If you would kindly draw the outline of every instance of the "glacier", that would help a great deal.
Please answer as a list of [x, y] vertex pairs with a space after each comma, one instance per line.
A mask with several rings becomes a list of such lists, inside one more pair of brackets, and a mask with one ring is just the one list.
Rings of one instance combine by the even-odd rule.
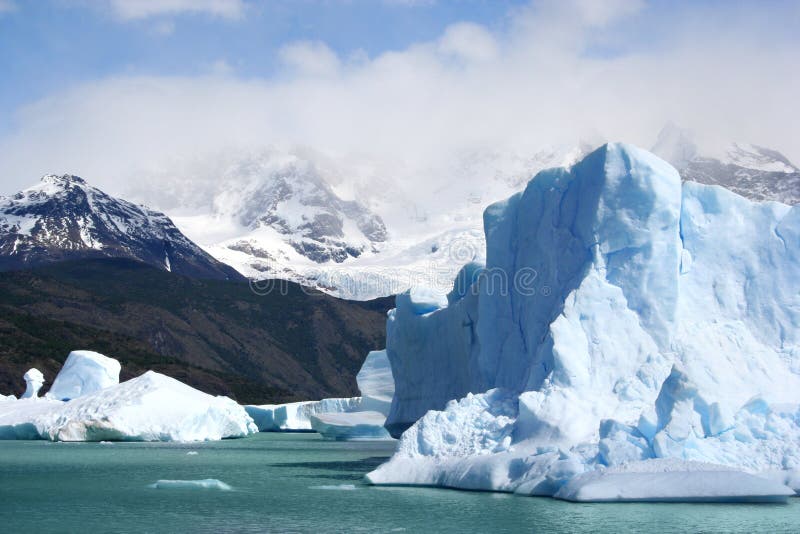
[[[97, 353], [82, 353], [67, 361], [58, 376], [63, 378], [64, 391], [74, 394], [76, 390], [72, 386], [82, 384], [88, 387], [66, 402], [50, 395], [40, 398], [33, 396], [16, 400], [12, 398], [0, 402], [0, 439], [44, 439], [54, 441], [204, 441], [247, 436], [257, 431], [256, 425], [243, 408], [229, 398], [209, 395], [165, 375], [150, 371], [130, 380], [90, 391], [95, 386], [99, 385], [98, 376], [108, 377], [107, 370], [119, 372], [119, 362]], [[28, 371], [25, 377], [29, 384], [32, 373]], [[40, 373], [34, 378], [40, 378], [39, 385], [44, 381]], [[93, 364], [86, 364], [87, 358]]]
[[573, 167], [540, 171], [522, 192], [485, 209], [486, 264], [465, 264], [446, 299], [432, 298], [430, 292], [412, 290], [400, 295], [387, 321], [387, 353], [396, 387], [386, 426], [395, 436], [402, 434], [395, 456], [366, 477], [373, 484], [417, 484], [554, 496], [571, 500], [707, 500], [766, 501], [782, 499], [798, 490], [800, 423], [800, 209], [774, 202], [752, 202], [720, 187], [683, 182], [674, 168], [648, 152], [626, 144], [609, 143], [591, 153]]
[[45, 397], [64, 401], [76, 398], [118, 384], [121, 365], [117, 360], [92, 351], [82, 350], [71, 351]]

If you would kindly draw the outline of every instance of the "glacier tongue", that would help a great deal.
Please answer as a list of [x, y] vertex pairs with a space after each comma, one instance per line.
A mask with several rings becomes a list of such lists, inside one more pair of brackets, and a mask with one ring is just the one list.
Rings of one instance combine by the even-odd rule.
[[[571, 168], [539, 172], [522, 193], [487, 208], [484, 218], [487, 245], [486, 266], [477, 276], [466, 272], [457, 279], [477, 280], [467, 290], [456, 288], [446, 304], [424, 307], [430, 299], [401, 294], [387, 324], [387, 351], [397, 388], [386, 427], [396, 434], [408, 427], [393, 458], [368, 476], [373, 483], [414, 483], [552, 495], [579, 474], [605, 466], [635, 466], [655, 458], [701, 462], [754, 472], [799, 468], [800, 454], [795, 445], [800, 437], [800, 292], [800, 210], [776, 203], [754, 203], [721, 188], [682, 182], [676, 170], [653, 155], [629, 145], [609, 143]], [[712, 487], [687, 482], [682, 492], [637, 495], [642, 499], [725, 499], [724, 482]], [[762, 485], [746, 476], [721, 475], [714, 480], [737, 479], [747, 488], [729, 496], [741, 500], [786, 495], [782, 484]], [[620, 473], [593, 486], [640, 478]], [[698, 473], [688, 464], [669, 471]], [[660, 474], [660, 480], [673, 481], [684, 475]], [[636, 490], [625, 498], [637, 500]]]

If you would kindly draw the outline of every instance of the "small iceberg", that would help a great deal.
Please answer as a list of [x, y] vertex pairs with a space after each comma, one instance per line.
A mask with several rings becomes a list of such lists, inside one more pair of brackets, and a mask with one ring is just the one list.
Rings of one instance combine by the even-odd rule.
[[356, 486], [352, 484], [341, 484], [337, 485], [327, 485], [313, 486], [309, 489], [326, 490], [332, 490], [349, 491], [356, 490]]
[[323, 414], [316, 415], [310, 417], [312, 428], [326, 439], [340, 441], [377, 440], [393, 440], [383, 425], [386, 419], [385, 414], [373, 411], [357, 411], [359, 412]]
[[231, 486], [217, 479], [203, 479], [199, 480], [159, 480], [153, 484], [147, 486], [154, 489], [211, 489], [225, 491], [229, 491], [233, 489]]

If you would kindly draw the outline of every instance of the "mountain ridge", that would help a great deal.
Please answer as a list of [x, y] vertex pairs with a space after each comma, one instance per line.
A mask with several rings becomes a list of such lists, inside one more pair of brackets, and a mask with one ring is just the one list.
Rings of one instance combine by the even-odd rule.
[[12, 270], [25, 269], [59, 261], [106, 257], [117, 257], [135, 259], [160, 269], [199, 278], [230, 280], [243, 280], [242, 276], [233, 268], [213, 258], [183, 234], [167, 215], [109, 195], [77, 176], [47, 174], [37, 184], [8, 197], [0, 197], [0, 270]]

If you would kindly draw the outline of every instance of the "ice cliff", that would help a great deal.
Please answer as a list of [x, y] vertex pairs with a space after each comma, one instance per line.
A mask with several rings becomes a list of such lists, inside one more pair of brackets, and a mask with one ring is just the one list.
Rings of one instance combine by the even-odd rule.
[[[719, 187], [682, 182], [676, 170], [650, 153], [625, 144], [608, 144], [570, 168], [542, 171], [520, 193], [487, 208], [484, 214], [487, 265], [468, 264], [461, 270], [445, 303], [420, 292], [400, 295], [387, 324], [387, 352], [397, 388], [386, 425], [395, 435], [406, 430], [394, 457], [367, 477], [373, 482], [425, 484], [559, 496], [579, 500], [608, 500], [590, 488], [615, 488], [616, 482], [658, 475], [666, 484], [663, 492], [638, 496], [648, 500], [705, 499], [766, 500], [789, 491], [778, 478], [767, 483], [751, 474], [800, 469], [800, 283], [800, 209], [773, 202], [754, 203]], [[720, 480], [717, 484], [674, 486], [674, 480]], [[726, 480], [737, 478], [740, 492], [726, 496]]]

